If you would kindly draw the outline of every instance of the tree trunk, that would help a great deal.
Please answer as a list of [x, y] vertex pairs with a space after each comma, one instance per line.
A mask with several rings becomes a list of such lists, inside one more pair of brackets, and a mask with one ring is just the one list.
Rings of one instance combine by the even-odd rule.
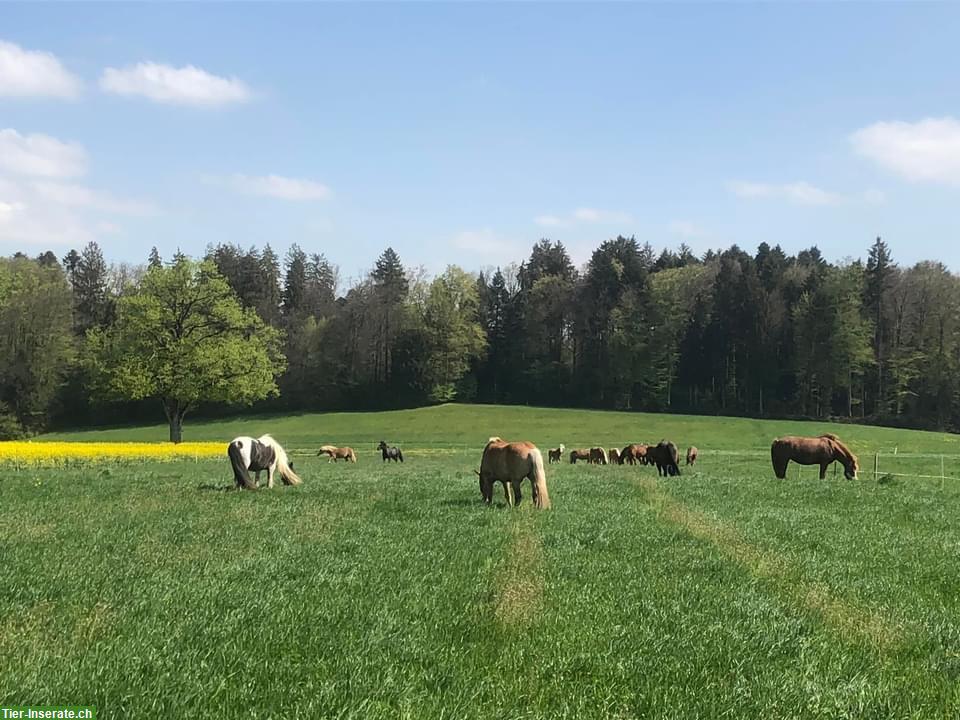
[[169, 436], [170, 442], [177, 444], [182, 441], [182, 423], [183, 419], [182, 414], [176, 414], [169, 417]]
[[188, 406], [175, 399], [164, 399], [163, 404], [165, 414], [168, 420], [169, 428], [169, 441], [176, 444], [182, 442], [182, 430], [183, 420], [188, 408]]

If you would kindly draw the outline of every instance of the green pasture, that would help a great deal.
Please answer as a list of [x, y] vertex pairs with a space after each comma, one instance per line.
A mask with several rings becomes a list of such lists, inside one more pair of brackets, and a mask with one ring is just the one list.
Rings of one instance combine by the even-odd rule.
[[[213, 440], [269, 432], [294, 451], [304, 486], [242, 493], [222, 490], [232, 481], [227, 459], [8, 472], [0, 483], [0, 705], [95, 705], [99, 717], [340, 718], [953, 718], [960, 715], [960, 482], [939, 475], [960, 477], [960, 449], [955, 436], [854, 426], [524, 408], [445, 406], [389, 413], [308, 415], [189, 424], [184, 439]], [[679, 478], [658, 478], [650, 467], [548, 466], [551, 511], [531, 509], [528, 484], [518, 509], [482, 506], [474, 470], [488, 435], [552, 446], [615, 446], [665, 437], [701, 448], [701, 460]], [[765, 452], [779, 433], [812, 434], [834, 430], [865, 459], [878, 452], [892, 475], [819, 481], [811, 469], [775, 481]], [[59, 440], [162, 440], [166, 429], [160, 426], [56, 435]], [[357, 448], [359, 464], [332, 464], [307, 452], [325, 442]], [[383, 465], [373, 446], [382, 438], [402, 446], [407, 463]]]

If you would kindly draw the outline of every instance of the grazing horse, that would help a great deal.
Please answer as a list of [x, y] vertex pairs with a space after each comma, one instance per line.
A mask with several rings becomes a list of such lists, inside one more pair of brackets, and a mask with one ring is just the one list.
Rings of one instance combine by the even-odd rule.
[[844, 475], [849, 480], [856, 479], [859, 466], [857, 458], [843, 442], [835, 435], [827, 433], [816, 437], [806, 437], [786, 436], [774, 440], [771, 446], [771, 458], [776, 477], [781, 479], [785, 478], [788, 464], [791, 460], [801, 465], [820, 465], [820, 479], [825, 479], [827, 467], [834, 461], [840, 462], [844, 468]]
[[626, 462], [632, 465], [638, 463], [647, 464], [647, 455], [649, 446], [642, 444], [632, 444], [627, 446], [620, 452], [619, 463], [622, 464]]
[[688, 448], [686, 456], [686, 465], [690, 466], [694, 465], [698, 457], [698, 450], [694, 445]]
[[[279, 472], [282, 481], [288, 485], [300, 485], [303, 481], [294, 471], [285, 451], [270, 435], [264, 435], [258, 438], [242, 436], [233, 439], [228, 446], [228, 454], [234, 473], [237, 488], [256, 489], [259, 485], [260, 472], [266, 470], [268, 479], [268, 487], [272, 488], [274, 484], [274, 473]], [[255, 472], [255, 480], [251, 479], [250, 472]]]
[[353, 449], [349, 447], [338, 447], [330, 445], [326, 445], [321, 447], [317, 454], [319, 456], [324, 454], [328, 455], [331, 461], [335, 462], [340, 459], [345, 459], [346, 461], [356, 463], [357, 461], [356, 455]]
[[561, 462], [562, 455], [566, 447], [561, 443], [558, 448], [550, 449], [548, 451], [548, 462], [552, 463], [556, 462], [557, 463]]
[[612, 448], [609, 452], [609, 458], [610, 464], [621, 464], [620, 455], [620, 451], [616, 448]]
[[380, 442], [377, 448], [382, 451], [382, 457], [383, 461], [392, 460], [395, 462], [403, 462], [403, 456], [400, 448], [387, 446], [386, 441], [380, 441]]
[[663, 439], [657, 446], [648, 448], [647, 453], [648, 459], [657, 465], [658, 475], [674, 475], [679, 476], [681, 473], [678, 463], [679, 459], [679, 452], [677, 446], [673, 443]]
[[592, 464], [596, 464], [607, 465], [608, 463], [606, 451], [600, 447], [595, 447], [590, 449], [589, 454], [589, 462]]
[[575, 464], [579, 460], [590, 462], [591, 458], [590, 450], [586, 449], [575, 449], [570, 452], [570, 464]]
[[527, 442], [507, 442], [498, 437], [492, 437], [485, 446], [478, 475], [481, 493], [485, 503], [489, 505], [492, 500], [493, 484], [499, 480], [503, 485], [508, 506], [519, 505], [521, 501], [521, 483], [524, 478], [529, 478], [531, 482], [531, 492], [534, 505], [538, 508], [545, 509], [551, 506], [548, 492], [541, 454], [534, 444]]

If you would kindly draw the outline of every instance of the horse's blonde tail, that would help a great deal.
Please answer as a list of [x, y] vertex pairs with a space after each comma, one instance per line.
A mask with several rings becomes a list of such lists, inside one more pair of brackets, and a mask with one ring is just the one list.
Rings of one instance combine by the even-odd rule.
[[277, 469], [284, 483], [290, 485], [298, 485], [302, 484], [302, 480], [289, 465], [285, 453], [282, 453], [278, 458]]
[[354, 450], [351, 448], [349, 452], [350, 458], [351, 461], [355, 463], [357, 462], [357, 458]]
[[544, 509], [550, 508], [551, 504], [547, 487], [545, 472], [541, 452], [535, 449], [531, 453], [531, 457], [534, 466], [530, 479], [537, 492], [537, 507]]

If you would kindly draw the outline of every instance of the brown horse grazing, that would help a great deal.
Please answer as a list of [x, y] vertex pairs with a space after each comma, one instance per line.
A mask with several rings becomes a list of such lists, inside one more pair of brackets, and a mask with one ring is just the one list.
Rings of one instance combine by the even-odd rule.
[[678, 463], [679, 457], [679, 452], [677, 446], [670, 441], [662, 440], [657, 446], [648, 448], [647, 453], [649, 460], [657, 465], [658, 475], [674, 475], [678, 476], [681, 474]]
[[531, 492], [534, 505], [538, 508], [545, 509], [551, 505], [540, 451], [530, 442], [507, 442], [498, 437], [492, 437], [488, 442], [483, 451], [480, 470], [478, 474], [481, 493], [485, 503], [490, 504], [492, 500], [493, 484], [499, 480], [503, 485], [508, 506], [519, 505], [521, 501], [521, 483], [524, 478], [529, 478], [531, 482]]
[[575, 449], [570, 452], [570, 463], [575, 464], [579, 460], [590, 462], [591, 459], [590, 450], [586, 449]]
[[690, 466], [694, 465], [698, 457], [698, 450], [694, 445], [688, 448], [686, 456], [686, 465]]
[[785, 478], [788, 464], [791, 460], [801, 465], [820, 465], [820, 479], [825, 479], [827, 467], [834, 461], [840, 462], [844, 468], [844, 475], [849, 480], [856, 479], [859, 467], [857, 457], [835, 435], [827, 433], [814, 438], [808, 437], [787, 436], [774, 440], [771, 446], [771, 458], [776, 477], [781, 479]]
[[335, 462], [340, 459], [345, 459], [346, 461], [355, 463], [357, 462], [356, 455], [353, 449], [349, 447], [338, 447], [330, 445], [326, 445], [321, 447], [317, 454], [319, 456], [325, 454], [329, 456], [330, 460]]
[[626, 462], [632, 465], [638, 463], [647, 464], [647, 454], [650, 446], [642, 444], [632, 444], [623, 448], [620, 453], [619, 464]]
[[589, 454], [589, 462], [592, 464], [596, 464], [607, 465], [608, 463], [606, 450], [600, 447], [595, 447], [590, 449]]
[[561, 462], [562, 455], [565, 448], [564, 444], [560, 444], [559, 447], [552, 449], [548, 449], [548, 462], [552, 463], [556, 462], [557, 463]]
[[619, 449], [613, 448], [609, 450], [609, 460], [610, 464], [621, 464], [620, 459], [620, 454]]

